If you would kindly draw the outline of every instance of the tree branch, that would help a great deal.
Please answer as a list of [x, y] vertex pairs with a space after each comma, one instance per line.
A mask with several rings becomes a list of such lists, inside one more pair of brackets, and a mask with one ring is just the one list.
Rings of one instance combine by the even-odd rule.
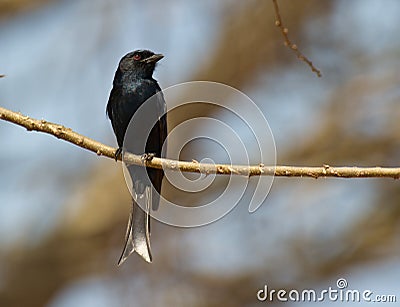
[[297, 45], [291, 42], [288, 35], [289, 30], [283, 24], [277, 0], [272, 0], [276, 17], [275, 25], [280, 28], [282, 34], [284, 38], [284, 44], [289, 48], [294, 51], [296, 55], [299, 60], [305, 62], [318, 77], [322, 77], [322, 74], [320, 70], [314, 66], [312, 62], [305, 56], [302, 54]]
[[[124, 159], [127, 163], [161, 169], [162, 168], [166, 169], [208, 174], [213, 174], [255, 176], [268, 176], [297, 177], [309, 177], [313, 178], [326, 177], [353, 178], [370, 178], [383, 177], [396, 179], [400, 179], [400, 168], [378, 167], [332, 167], [328, 165], [324, 165], [320, 167], [271, 166], [264, 166], [263, 164], [251, 166], [244, 165], [210, 164], [199, 163], [196, 161], [189, 162], [158, 158], [154, 158], [150, 161], [143, 160], [141, 156], [129, 153], [125, 153]], [[93, 152], [100, 156], [105, 156], [110, 158], [114, 158], [116, 149], [79, 134], [68, 128], [61, 125], [49, 122], [45, 120], [38, 120], [0, 107], [0, 119], [25, 127], [29, 131], [36, 131], [49, 134], [66, 141]]]

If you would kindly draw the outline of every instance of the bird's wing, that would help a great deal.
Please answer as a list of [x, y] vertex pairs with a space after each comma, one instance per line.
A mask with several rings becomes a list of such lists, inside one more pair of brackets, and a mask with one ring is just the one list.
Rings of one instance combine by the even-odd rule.
[[119, 148], [123, 146], [124, 134], [128, 124], [131, 119], [127, 117], [131, 114], [127, 114], [120, 109], [123, 108], [127, 101], [127, 97], [122, 94], [122, 88], [114, 86], [111, 91], [106, 110], [106, 115], [110, 118], [114, 132], [116, 136]]
[[[166, 105], [163, 94], [160, 88], [157, 83], [157, 93], [155, 97], [155, 113], [158, 117], [158, 121], [153, 129], [154, 135], [158, 135], [150, 142], [153, 142], [152, 146], [157, 150], [148, 149], [149, 152], [155, 152], [157, 157], [165, 157], [166, 155], [167, 146], [165, 142], [167, 137], [167, 122]], [[151, 179], [154, 188], [156, 192], [153, 195], [152, 209], [157, 210], [159, 206], [160, 197], [162, 182], [165, 173], [161, 170], [152, 169], [148, 169], [148, 173]]]

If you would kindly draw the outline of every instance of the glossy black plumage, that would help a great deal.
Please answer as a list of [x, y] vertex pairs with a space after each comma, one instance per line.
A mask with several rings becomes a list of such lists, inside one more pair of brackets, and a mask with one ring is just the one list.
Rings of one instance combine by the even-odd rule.
[[[141, 155], [145, 153], [161, 157], [163, 144], [167, 135], [167, 128], [165, 112], [165, 102], [159, 85], [156, 80], [152, 77], [156, 64], [163, 56], [147, 50], [137, 50], [126, 55], [122, 58], [116, 71], [107, 107], [107, 114], [111, 121], [114, 132], [116, 136], [119, 149], [116, 154], [121, 153], [122, 148], [144, 137], [139, 128], [128, 132], [127, 136], [132, 139], [126, 140], [124, 145], [124, 137], [131, 119], [138, 110], [149, 98], [153, 97], [146, 105], [151, 114], [149, 121], [154, 120], [155, 125], [151, 130], [150, 134], [145, 143], [145, 152], [132, 152]], [[149, 229], [150, 219], [149, 214], [141, 209], [134, 199], [128, 226], [125, 246], [119, 262], [120, 265], [134, 250], [148, 262], [152, 261], [149, 238]], [[143, 201], [142, 207], [150, 211], [150, 207], [157, 209], [159, 201], [159, 195], [164, 174], [162, 170], [147, 168], [147, 173], [157, 194], [150, 187], [149, 181], [144, 179], [143, 170], [140, 166], [129, 166], [128, 169], [132, 179], [134, 193], [137, 193], [137, 201]], [[129, 151], [134, 150], [132, 146]]]

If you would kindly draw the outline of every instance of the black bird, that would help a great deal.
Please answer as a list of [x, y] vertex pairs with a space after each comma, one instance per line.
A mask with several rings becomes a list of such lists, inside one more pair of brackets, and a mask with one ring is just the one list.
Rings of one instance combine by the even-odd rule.
[[[142, 155], [150, 159], [155, 156], [161, 157], [163, 144], [167, 136], [167, 127], [165, 111], [166, 105], [161, 89], [158, 83], [152, 76], [157, 62], [163, 58], [163, 54], [156, 54], [148, 50], [136, 50], [125, 55], [120, 61], [114, 78], [113, 85], [107, 105], [107, 114], [111, 122], [119, 147], [115, 154], [116, 160], [122, 152], [122, 148], [136, 154]], [[152, 261], [149, 236], [150, 218], [149, 213], [150, 207], [157, 210], [162, 181], [164, 174], [162, 170], [147, 168], [132, 165], [127, 167], [132, 180], [132, 190], [136, 197], [134, 197], [126, 234], [125, 245], [118, 264], [122, 264], [131, 253], [135, 251], [148, 262]], [[155, 119], [149, 130], [151, 134], [141, 135], [146, 133], [140, 129], [136, 129], [127, 133], [128, 126], [135, 113], [150, 97], [154, 97], [146, 104], [147, 112], [151, 115], [139, 121], [151, 121], [150, 116]], [[127, 148], [127, 144], [135, 144], [140, 139], [145, 139], [145, 152], [132, 152], [133, 148]], [[124, 142], [125, 134], [129, 139]]]

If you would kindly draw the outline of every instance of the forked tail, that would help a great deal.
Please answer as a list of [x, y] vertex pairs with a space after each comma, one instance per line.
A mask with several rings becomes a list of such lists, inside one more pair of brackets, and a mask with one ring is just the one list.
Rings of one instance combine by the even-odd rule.
[[125, 245], [117, 265], [121, 265], [131, 253], [136, 252], [147, 262], [152, 262], [152, 257], [150, 245], [150, 217], [149, 212], [152, 202], [152, 192], [150, 186], [145, 186], [144, 193], [137, 195], [133, 201], [131, 212], [128, 223], [125, 239]]

